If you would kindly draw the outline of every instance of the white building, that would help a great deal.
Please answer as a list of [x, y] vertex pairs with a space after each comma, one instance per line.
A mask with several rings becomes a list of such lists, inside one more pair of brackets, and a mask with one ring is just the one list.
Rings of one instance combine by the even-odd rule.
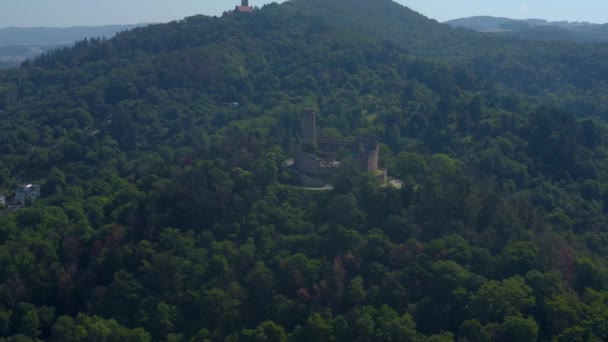
[[40, 197], [40, 185], [34, 184], [26, 184], [20, 186], [17, 190], [15, 196], [15, 202], [19, 204], [24, 204], [28, 201], [32, 202]]

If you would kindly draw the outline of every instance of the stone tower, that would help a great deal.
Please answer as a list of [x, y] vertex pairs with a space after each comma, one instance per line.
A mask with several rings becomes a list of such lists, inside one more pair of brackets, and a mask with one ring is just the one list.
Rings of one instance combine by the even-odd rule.
[[360, 141], [357, 153], [357, 167], [360, 172], [375, 172], [379, 170], [379, 143], [375, 140], [365, 139]]
[[379, 167], [379, 144], [378, 142], [374, 142], [374, 143], [368, 151], [367, 166], [367, 172], [374, 172], [378, 171]]
[[249, 0], [241, 0], [241, 6], [246, 7], [250, 6], [249, 5]]
[[305, 144], [309, 144], [313, 146], [316, 145], [316, 114], [313, 109], [307, 108], [303, 110], [301, 123], [302, 131], [302, 142]]

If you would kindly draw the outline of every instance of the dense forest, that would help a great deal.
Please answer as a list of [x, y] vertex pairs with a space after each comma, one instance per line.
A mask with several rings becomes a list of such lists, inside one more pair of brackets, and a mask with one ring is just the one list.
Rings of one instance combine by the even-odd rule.
[[[133, 29], [110, 39], [89, 39], [26, 62], [18, 69], [0, 71], [0, 189], [10, 202], [19, 183], [41, 184], [42, 197], [18, 210], [0, 211], [0, 341], [498, 341], [608, 341], [608, 85], [608, 45], [539, 42], [487, 36], [437, 23], [389, 0], [295, 0], [266, 6], [252, 14], [189, 17], [179, 21]], [[404, 183], [404, 188], [381, 187], [371, 175], [354, 173], [346, 168], [334, 178], [332, 191], [308, 191], [291, 185], [293, 177], [285, 165], [298, 138], [301, 109], [315, 108], [322, 133], [347, 139], [365, 133], [381, 140], [381, 164]]]

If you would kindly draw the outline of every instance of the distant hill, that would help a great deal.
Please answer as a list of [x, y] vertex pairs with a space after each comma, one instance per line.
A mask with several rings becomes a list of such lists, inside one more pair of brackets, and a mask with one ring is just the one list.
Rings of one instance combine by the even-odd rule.
[[364, 0], [336, 0], [332, 1], [320, 0], [302, 0], [285, 2], [283, 9], [296, 14], [313, 16], [333, 25], [339, 26], [365, 36], [369, 39], [377, 39], [420, 56], [453, 56], [460, 55], [471, 48], [479, 49], [496, 43], [489, 41], [488, 37], [454, 30], [448, 25], [441, 24], [411, 9], [390, 0], [377, 0], [372, 2]]
[[564, 21], [552, 22], [541, 19], [526, 19], [522, 20], [499, 17], [483, 16], [472, 17], [456, 19], [444, 22], [454, 27], [459, 27], [477, 31], [525, 39], [549, 41], [601, 42], [608, 41], [608, 25], [604, 25], [585, 22], [572, 22]]
[[454, 27], [460, 27], [482, 32], [495, 31], [500, 30], [503, 24], [516, 21], [508, 18], [485, 16], [477, 16], [473, 17], [456, 19], [444, 22]]
[[7, 68], [17, 66], [25, 60], [29, 58], [33, 58], [43, 53], [53, 49], [68, 45], [69, 44], [61, 44], [59, 45], [13, 45], [0, 47], [0, 68]]
[[110, 38], [119, 32], [142, 26], [147, 24], [132, 24], [130, 25], [82, 26], [78, 27], [56, 28], [45, 27], [23, 28], [12, 27], [6, 28], [0, 28], [0, 68], [14, 66], [28, 58], [34, 57], [42, 53], [58, 47], [70, 45], [76, 41], [89, 37], [103, 37]]

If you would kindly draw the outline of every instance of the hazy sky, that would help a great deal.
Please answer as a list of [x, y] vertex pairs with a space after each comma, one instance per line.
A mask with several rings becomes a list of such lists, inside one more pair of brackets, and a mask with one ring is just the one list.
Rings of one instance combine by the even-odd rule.
[[[224, 10], [232, 8], [238, 0], [0, 0], [0, 27], [17, 26], [62, 26], [120, 24], [150, 22], [165, 22], [196, 14], [220, 15]], [[608, 0], [602, 0], [422, 0], [396, 0], [399, 2], [431, 18], [441, 21], [461, 17], [476, 15], [490, 15], [517, 18], [540, 18], [554, 20], [587, 21], [602, 23], [608, 22]], [[250, 4], [260, 6], [271, 1], [267, 0], [250, 0]]]

